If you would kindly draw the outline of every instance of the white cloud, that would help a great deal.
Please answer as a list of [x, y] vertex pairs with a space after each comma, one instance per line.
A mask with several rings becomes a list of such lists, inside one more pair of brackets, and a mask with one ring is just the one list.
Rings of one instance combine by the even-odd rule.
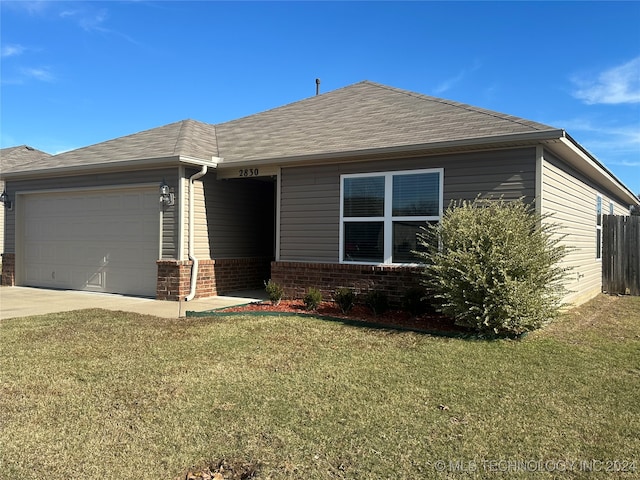
[[0, 51], [0, 56], [4, 58], [5, 57], [18, 56], [22, 54], [26, 50], [23, 46], [16, 44], [7, 44], [2, 47]]
[[618, 141], [622, 139], [624, 144], [640, 145], [640, 125], [626, 126], [612, 126], [596, 125], [589, 120], [582, 118], [555, 122], [559, 125], [568, 130], [573, 130], [598, 134], [610, 138], [615, 137]]
[[462, 69], [458, 74], [443, 81], [434, 89], [434, 94], [439, 95], [449, 90], [462, 81], [466, 77], [470, 74], [477, 70], [481, 67], [481, 63], [476, 59], [473, 64], [469, 67]]
[[88, 32], [94, 31], [105, 32], [109, 31], [101, 25], [107, 20], [108, 16], [106, 9], [94, 10], [96, 9], [83, 9], [65, 10], [59, 13], [60, 18], [69, 19], [73, 21], [84, 30]]
[[640, 103], [640, 56], [639, 56], [624, 64], [620, 65], [604, 71], [597, 75], [597, 79], [593, 80], [576, 77], [572, 80], [579, 88], [574, 92], [574, 96], [582, 100], [588, 104], [627, 104]]
[[576, 118], [567, 120], [560, 120], [553, 123], [567, 130], [569, 134], [598, 158], [608, 165], [615, 165], [625, 167], [640, 167], [640, 124], [624, 125], [598, 124], [586, 118]]
[[45, 67], [36, 68], [30, 67], [24, 67], [20, 69], [20, 73], [25, 77], [47, 82], [54, 82], [55, 78], [50, 69], [51, 68]]
[[52, 4], [52, 2], [44, 0], [37, 1], [15, 1], [3, 2], [4, 8], [9, 8], [15, 11], [19, 11], [26, 12], [31, 15], [43, 15], [49, 8]]
[[119, 31], [107, 27], [106, 25], [109, 18], [109, 13], [106, 8], [96, 9], [90, 6], [79, 9], [71, 9], [65, 10], [59, 13], [59, 17], [74, 23], [86, 32], [93, 33], [97, 32], [103, 34], [117, 36], [135, 45], [141, 46], [138, 42], [128, 35]]
[[612, 165], [618, 165], [626, 167], [636, 167], [640, 168], [640, 161], [633, 161], [624, 160], [620, 161], [613, 161], [609, 163]]

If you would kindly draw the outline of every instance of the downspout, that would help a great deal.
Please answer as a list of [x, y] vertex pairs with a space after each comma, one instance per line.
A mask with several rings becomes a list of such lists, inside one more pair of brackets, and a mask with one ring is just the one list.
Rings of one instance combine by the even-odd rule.
[[198, 260], [195, 256], [194, 240], [195, 236], [194, 231], [194, 181], [202, 177], [207, 173], [208, 167], [207, 165], [203, 165], [201, 171], [196, 173], [189, 178], [189, 214], [188, 228], [189, 232], [188, 257], [193, 263], [191, 272], [190, 291], [189, 295], [185, 297], [185, 301], [190, 301], [195, 297], [198, 268]]

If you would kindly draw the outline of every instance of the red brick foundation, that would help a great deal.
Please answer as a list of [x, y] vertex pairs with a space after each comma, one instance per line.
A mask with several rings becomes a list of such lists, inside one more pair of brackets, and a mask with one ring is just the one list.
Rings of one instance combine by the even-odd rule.
[[[251, 258], [204, 260], [199, 260], [198, 273], [196, 284], [196, 298], [203, 298], [237, 291], [264, 288], [264, 282], [269, 278], [270, 258]], [[161, 260], [157, 262], [158, 270], [156, 298], [162, 300], [171, 300], [176, 301], [187, 296], [190, 291], [192, 261]]]
[[2, 264], [1, 285], [6, 286], [15, 286], [15, 254], [9, 253], [4, 253], [2, 256]]
[[331, 298], [335, 289], [343, 287], [352, 288], [359, 294], [375, 289], [385, 291], [391, 304], [400, 304], [407, 290], [419, 285], [420, 267], [412, 267], [388, 265], [378, 266], [341, 264], [283, 262], [271, 262], [271, 280], [284, 288], [286, 297], [292, 299], [302, 299], [309, 287], [319, 288], [325, 298]]

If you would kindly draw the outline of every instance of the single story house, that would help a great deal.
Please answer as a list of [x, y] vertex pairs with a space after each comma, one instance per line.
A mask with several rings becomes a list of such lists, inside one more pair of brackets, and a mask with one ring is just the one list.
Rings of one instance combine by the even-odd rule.
[[149, 296], [169, 300], [191, 299], [259, 287], [270, 278], [284, 286], [288, 295], [300, 295], [310, 286], [329, 292], [340, 286], [385, 289], [396, 301], [415, 280], [416, 266], [410, 253], [415, 246], [415, 231], [426, 222], [437, 222], [451, 200], [485, 197], [524, 198], [564, 227], [565, 242], [576, 248], [564, 262], [573, 267], [566, 301], [580, 303], [601, 291], [601, 214], [625, 214], [640, 201], [610, 171], [563, 130], [521, 118], [366, 81], [257, 114], [216, 125], [186, 120], [44, 158], [28, 168], [5, 168], [2, 173], [12, 208], [6, 211], [2, 283]]

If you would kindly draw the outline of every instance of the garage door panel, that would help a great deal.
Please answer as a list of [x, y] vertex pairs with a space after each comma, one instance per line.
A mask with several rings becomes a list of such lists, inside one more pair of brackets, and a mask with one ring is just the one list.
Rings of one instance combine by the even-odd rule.
[[72, 263], [74, 256], [74, 252], [70, 245], [62, 243], [60, 244], [53, 245], [54, 252], [52, 257], [50, 253], [46, 253], [42, 256], [45, 258], [55, 258], [60, 259], [61, 263], [66, 264]]
[[102, 208], [113, 210], [122, 210], [123, 197], [121, 195], [113, 194], [111, 195], [105, 195], [103, 199], [103, 203]]
[[24, 281], [26, 285], [141, 295], [155, 295], [157, 269], [156, 264], [159, 248], [159, 206], [155, 189], [136, 191], [128, 189], [58, 194], [37, 194], [25, 196], [24, 211]]

